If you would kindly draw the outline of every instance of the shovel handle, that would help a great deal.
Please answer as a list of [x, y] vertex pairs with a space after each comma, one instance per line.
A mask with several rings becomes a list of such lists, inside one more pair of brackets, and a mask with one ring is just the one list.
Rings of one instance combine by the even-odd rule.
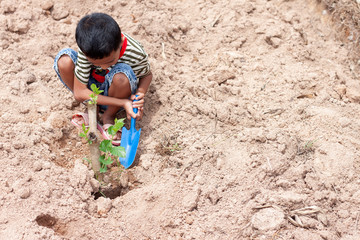
[[[134, 132], [136, 131], [135, 127], [136, 123], [136, 119], [135, 118], [131, 118], [131, 124], [130, 129], [133, 133]], [[137, 114], [138, 112], [138, 108], [133, 108], [134, 113]], [[139, 101], [135, 99], [134, 100], [133, 102]], [[135, 96], [138, 97], [138, 95]]]

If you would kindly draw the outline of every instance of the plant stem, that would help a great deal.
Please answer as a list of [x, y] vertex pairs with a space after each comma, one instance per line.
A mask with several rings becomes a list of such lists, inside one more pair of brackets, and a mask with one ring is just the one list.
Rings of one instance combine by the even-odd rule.
[[100, 176], [100, 164], [99, 160], [100, 154], [99, 146], [100, 144], [99, 137], [97, 133], [97, 105], [95, 104], [87, 104], [88, 109], [89, 121], [89, 138], [92, 142], [92, 144], [89, 144], [90, 154], [90, 156], [92, 167], [96, 175]]

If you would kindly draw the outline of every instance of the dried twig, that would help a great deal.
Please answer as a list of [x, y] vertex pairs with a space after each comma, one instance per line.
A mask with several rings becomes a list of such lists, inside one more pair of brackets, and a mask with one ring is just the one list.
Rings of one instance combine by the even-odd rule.
[[166, 61], [167, 58], [165, 54], [165, 45], [166, 44], [162, 43], [162, 53], [161, 54], [164, 60], [165, 59]]
[[214, 20], [214, 22], [210, 25], [213, 27], [214, 27], [219, 23], [220, 15]]
[[312, 215], [317, 214], [315, 215], [322, 213], [322, 209], [316, 206], [309, 206], [311, 207], [307, 207], [291, 211], [288, 215], [287, 218], [289, 221], [291, 223], [296, 226], [305, 228], [305, 226], [302, 221], [300, 217], [301, 216]]
[[269, 157], [267, 157], [267, 162], [271, 171], [273, 170], [272, 165], [271, 165]]

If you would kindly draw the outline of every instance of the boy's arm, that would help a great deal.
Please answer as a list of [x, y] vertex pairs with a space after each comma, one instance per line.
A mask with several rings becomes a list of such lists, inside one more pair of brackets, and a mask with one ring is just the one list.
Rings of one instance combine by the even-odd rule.
[[152, 80], [152, 74], [150, 71], [147, 75], [141, 78], [140, 77], [137, 93], [143, 93], [145, 95], [147, 91]]
[[77, 101], [82, 102], [83, 102], [86, 100], [90, 99], [90, 94], [93, 92], [86, 87], [88, 86], [80, 82], [76, 76], [74, 76], [74, 87], [73, 91], [74, 97]]
[[[143, 99], [145, 95], [148, 90], [150, 84], [152, 80], [152, 74], [150, 71], [148, 74], [144, 76], [139, 79], [139, 83], [137, 91], [135, 95], [138, 95], [138, 97], [133, 96], [132, 95], [131, 100], [137, 99], [135, 100]], [[134, 107], [136, 107], [135, 105]]]
[[[101, 105], [109, 105], [114, 106], [123, 107], [126, 111], [131, 117], [135, 118], [136, 116], [132, 109], [132, 103], [130, 100], [126, 99], [120, 99], [112, 97], [100, 95], [98, 95], [97, 103]], [[74, 87], [73, 91], [75, 99], [80, 102], [90, 99], [90, 94], [92, 94], [92, 91], [88, 89], [86, 85], [82, 83], [75, 77], [74, 78]]]

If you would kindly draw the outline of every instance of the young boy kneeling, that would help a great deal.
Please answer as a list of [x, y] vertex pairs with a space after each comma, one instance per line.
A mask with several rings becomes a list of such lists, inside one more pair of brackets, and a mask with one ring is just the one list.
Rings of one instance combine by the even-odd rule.
[[[72, 91], [76, 100], [82, 102], [90, 98], [91, 91], [90, 86], [94, 83], [99, 89], [105, 91], [99, 95], [97, 101], [101, 108], [104, 112], [102, 116], [103, 127], [100, 126], [103, 136], [108, 140], [107, 128], [114, 123], [114, 119], [116, 114], [120, 108], [124, 108], [127, 114], [127, 118], [131, 117], [140, 120], [143, 114], [144, 97], [152, 79], [148, 57], [141, 44], [125, 33], [121, 33], [120, 27], [114, 19], [108, 15], [103, 13], [93, 13], [82, 18], [77, 25], [75, 38], [79, 48], [78, 52], [69, 48], [64, 49], [59, 52], [55, 59], [54, 68], [61, 81], [68, 89]], [[72, 122], [75, 126], [88, 125], [88, 116], [84, 113], [74, 114]], [[114, 137], [114, 144], [118, 145], [121, 138], [120, 133]], [[134, 113], [133, 108], [138, 108], [138, 114]]]

